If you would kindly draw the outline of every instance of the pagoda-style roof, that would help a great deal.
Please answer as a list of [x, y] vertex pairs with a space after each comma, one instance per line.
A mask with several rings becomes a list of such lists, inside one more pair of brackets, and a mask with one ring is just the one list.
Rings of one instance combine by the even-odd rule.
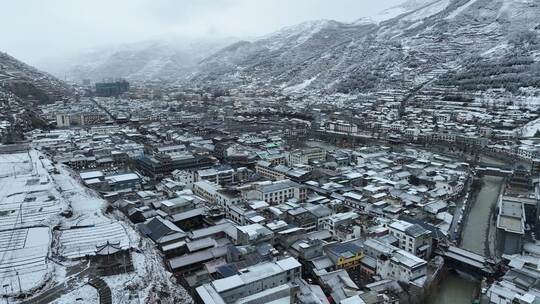
[[103, 256], [115, 254], [123, 249], [120, 246], [120, 242], [110, 243], [112, 242], [107, 241], [107, 242], [100, 245], [96, 245], [96, 255], [103, 255]]

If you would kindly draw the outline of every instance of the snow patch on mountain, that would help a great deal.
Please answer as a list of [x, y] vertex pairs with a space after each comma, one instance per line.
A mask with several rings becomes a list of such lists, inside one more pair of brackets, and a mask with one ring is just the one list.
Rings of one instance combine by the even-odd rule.
[[303, 82], [296, 85], [287, 87], [284, 89], [282, 90], [286, 93], [289, 93], [298, 92], [303, 90], [309, 86], [313, 81], [317, 79], [318, 75], [312, 78], [308, 79], [307, 79]]
[[354, 24], [360, 25], [372, 23], [378, 24], [378, 23], [394, 18], [407, 12], [406, 8], [400, 7], [395, 7], [385, 10], [378, 14], [370, 17], [367, 17], [361, 18], [354, 22]]
[[325, 20], [316, 20], [312, 21], [308, 21], [297, 25], [286, 27], [280, 30], [276, 33], [270, 35], [264, 36], [257, 41], [268, 41], [267, 47], [271, 50], [278, 50], [282, 48], [287, 44], [292, 43], [298, 45], [302, 44], [309, 40], [312, 37], [323, 29], [331, 25], [335, 21]]
[[486, 57], [491, 58], [495, 56], [500, 56], [505, 55], [508, 50], [509, 46], [508, 43], [502, 43], [498, 45], [497, 45], [490, 49], [486, 51], [481, 54], [482, 57]]
[[[498, 17], [506, 16], [509, 18], [517, 17], [529, 14], [530, 12], [530, 7], [534, 7], [540, 4], [537, 0], [502, 0], [502, 4], [499, 12]], [[535, 25], [533, 21], [538, 21], [533, 18], [531, 20], [531, 26]]]
[[469, 7], [473, 4], [478, 0], [469, 0], [469, 1], [461, 6], [455, 10], [450, 14], [445, 18], [447, 19], [453, 19], [469, 8]]
[[[437, 11], [437, 8], [441, 2], [446, 3], [445, 8], [451, 0], [408, 0], [399, 5], [392, 7], [381, 12], [373, 16], [361, 18], [354, 22], [353, 24], [358, 25], [368, 24], [370, 23], [377, 24], [417, 10], [422, 11], [418, 13], [417, 17], [412, 17], [411, 21], [417, 20], [428, 17], [441, 11], [444, 7]], [[432, 14], [429, 14], [431, 10]]]
[[411, 13], [402, 18], [403, 20], [410, 21], [415, 21], [424, 19], [437, 14], [444, 10], [451, 2], [450, 0], [441, 0], [430, 4]]

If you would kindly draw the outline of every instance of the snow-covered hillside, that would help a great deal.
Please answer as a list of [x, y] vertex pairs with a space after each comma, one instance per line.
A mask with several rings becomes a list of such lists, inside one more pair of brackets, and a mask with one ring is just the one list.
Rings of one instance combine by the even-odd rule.
[[130, 80], [174, 80], [185, 77], [200, 60], [234, 41], [231, 37], [226, 39], [204, 40], [182, 39], [178, 40], [172, 39], [145, 41], [134, 43], [107, 46], [86, 50], [73, 54], [64, 55], [54, 58], [46, 58], [37, 63], [39, 67], [59, 77], [66, 78], [73, 81], [79, 81], [85, 79], [96, 81], [112, 78], [122, 78]]
[[[203, 60], [191, 78], [189, 83], [214, 84], [226, 86], [256, 83], [258, 87], [335, 91], [347, 93], [358, 91], [368, 91], [400, 87], [414, 87], [430, 79], [436, 79], [444, 75], [449, 76], [446, 82], [467, 88], [468, 71], [477, 69], [479, 65], [502, 66], [519, 64], [526, 75], [533, 75], [540, 42], [540, 3], [534, 0], [434, 0], [430, 1], [411, 1], [387, 11], [375, 22], [363, 20], [348, 24], [331, 21], [320, 21], [310, 22], [287, 28], [257, 40], [238, 43]], [[504, 87], [505, 79], [513, 77], [510, 72], [492, 70], [495, 81], [489, 82], [486, 77], [480, 89]], [[537, 78], [533, 77], [525, 86], [536, 86]]]
[[0, 97], [6, 97], [0, 99], [0, 105], [10, 96], [15, 99], [22, 101], [28, 100], [42, 102], [53, 102], [65, 96], [73, 94], [73, 89], [63, 82], [52, 76], [24, 63], [5, 53], [0, 52]]
[[405, 14], [411, 13], [410, 16], [405, 17], [407, 20], [422, 19], [438, 13], [448, 6], [451, 0], [408, 0], [401, 4], [385, 10], [373, 16], [362, 18], [353, 23], [355, 24], [378, 23], [392, 19]]
[[34, 150], [27, 152], [3, 154], [0, 164], [0, 235], [2, 241], [0, 248], [0, 258], [3, 269], [0, 273], [0, 284], [9, 287], [10, 303], [17, 303], [25, 297], [34, 299], [38, 303], [42, 302], [73, 303], [73, 299], [80, 298], [90, 300], [96, 298], [95, 289], [89, 287], [88, 283], [92, 276], [92, 270], [84, 256], [95, 254], [96, 247], [108, 241], [112, 243], [118, 242], [120, 247], [130, 252], [134, 271], [105, 277], [104, 280], [112, 292], [112, 303], [129, 303], [137, 298], [142, 303], [161, 296], [162, 303], [191, 303], [191, 299], [181, 286], [172, 281], [172, 274], [167, 272], [159, 254], [149, 240], [141, 237], [132, 225], [120, 219], [114, 214], [105, 214], [106, 202], [100, 198], [92, 191], [82, 185], [74, 173], [67, 168], [53, 163], [42, 154]]
[[[540, 60], [540, 3], [536, 0], [409, 0], [368, 19], [361, 19], [349, 24], [328, 20], [311, 21], [288, 27], [257, 39], [230, 44], [230, 40], [197, 43], [162, 41], [152, 41], [99, 49], [65, 59], [62, 63], [49, 62], [49, 70], [72, 79], [126, 78], [130, 80], [152, 80], [180, 82], [190, 86], [253, 87], [260, 89], [295, 91], [318, 91], [346, 93], [378, 91], [389, 89], [415, 88], [429, 80], [471, 91], [502, 88], [514, 92], [519, 90], [520, 82], [525, 87], [538, 87], [537, 64]], [[63, 68], [54, 70], [51, 66]]]

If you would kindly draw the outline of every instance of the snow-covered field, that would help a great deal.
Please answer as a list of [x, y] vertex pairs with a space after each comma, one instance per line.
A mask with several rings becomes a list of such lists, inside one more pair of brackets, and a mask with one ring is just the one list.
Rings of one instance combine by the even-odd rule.
[[48, 253], [50, 239], [48, 227], [36, 227], [32, 228], [25, 228], [0, 232], [0, 286], [9, 286], [10, 292], [23, 291], [28, 291], [30, 290], [45, 280], [49, 270], [46, 258]]
[[[2, 201], [0, 205], [0, 212], [1, 218], [0, 225], [0, 229], [10, 229], [14, 227], [41, 225], [47, 225], [52, 216], [56, 215], [63, 209], [50, 191], [41, 185], [36, 185], [29, 188], [34, 192], [30, 194], [26, 192], [12, 193], [2, 197]], [[20, 189], [26, 187], [25, 181], [13, 180], [10, 184], [8, 179], [9, 186], [5, 186], [4, 189]], [[2, 180], [0, 180], [0, 187], [2, 187]]]
[[47, 258], [50, 247], [50, 230], [49, 226], [52, 215], [56, 215], [61, 209], [54, 197], [52, 186], [49, 182], [48, 173], [40, 163], [37, 152], [33, 151], [29, 153], [0, 154], [0, 172], [7, 174], [0, 175], [0, 285], [4, 286], [4, 291], [11, 294], [29, 291], [44, 284], [50, 276], [54, 267], [48, 263]]
[[15, 154], [0, 154], [0, 177], [10, 176], [18, 174], [22, 174], [29, 173], [32, 169], [32, 165], [29, 160], [27, 153], [17, 153]]
[[65, 230], [60, 232], [60, 238], [59, 254], [64, 257], [69, 258], [80, 258], [86, 255], [92, 255], [96, 252], [96, 247], [103, 244], [107, 241], [114, 244], [119, 243], [122, 249], [127, 249], [131, 247], [129, 238], [126, 232], [126, 228], [118, 221], [112, 221], [108, 223], [101, 223], [94, 226]]
[[[95, 253], [96, 246], [108, 241], [121, 243], [122, 248], [132, 248], [134, 272], [104, 278], [111, 289], [114, 303], [148, 302], [159, 297], [158, 292], [164, 291], [172, 295], [166, 299], [161, 298], [162, 303], [193, 303], [185, 290], [172, 279], [172, 274], [166, 271], [161, 258], [154, 245], [147, 239], [142, 239], [132, 224], [103, 213], [106, 202], [93, 191], [82, 185], [76, 174], [66, 167], [54, 165], [38, 151], [32, 150], [28, 153], [0, 155], [0, 183], [0, 285], [4, 287], [3, 293], [15, 296], [21, 291], [36, 297], [54, 287], [63, 286], [65, 290], [54, 297], [54, 303], [97, 303], [97, 290], [87, 285], [88, 274], [84, 274], [85, 266], [74, 272], [68, 270], [79, 263], [75, 258]], [[10, 303], [21, 301], [12, 297]], [[58, 228], [51, 233], [53, 226]], [[59, 174], [51, 173], [57, 169]], [[20, 288], [18, 281], [19, 277], [21, 282]]]

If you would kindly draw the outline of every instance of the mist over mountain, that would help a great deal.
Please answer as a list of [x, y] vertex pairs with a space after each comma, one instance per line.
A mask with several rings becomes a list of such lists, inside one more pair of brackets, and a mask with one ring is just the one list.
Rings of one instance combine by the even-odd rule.
[[[382, 13], [377, 20], [362, 19], [350, 24], [324, 20], [305, 23], [284, 29], [278, 32], [254, 41], [237, 43], [203, 60], [190, 80], [199, 83], [211, 83], [223, 85], [258, 84], [258, 86], [277, 87], [287, 90], [311, 89], [344, 92], [368, 91], [401, 86], [405, 83], [416, 85], [444, 76], [446, 82], [474, 89], [473, 81], [467, 77], [468, 72], [484, 65], [484, 73], [478, 76], [479, 88], [502, 87], [518, 80], [516, 74], [523, 73], [531, 76], [527, 84], [538, 86], [540, 4], [533, 0], [438, 0], [434, 1], [411, 1]], [[513, 70], [495, 68], [509, 65]]]
[[411, 0], [369, 18], [362, 18], [350, 23], [327, 20], [315, 20], [288, 27], [262, 37], [250, 40], [223, 39], [205, 40], [164, 39], [97, 48], [70, 55], [43, 61], [39, 66], [60, 78], [77, 81], [88, 79], [95, 81], [111, 78], [123, 78], [133, 81], [162, 81], [192, 86], [215, 86], [230, 87], [255, 85], [260, 88], [280, 89], [289, 92], [308, 90], [349, 93], [413, 86], [435, 81], [441, 84], [456, 85], [469, 90], [500, 88], [516, 91], [521, 87], [538, 86], [540, 5], [536, 0]]
[[57, 57], [43, 59], [37, 65], [62, 79], [77, 81], [88, 79], [95, 81], [99, 81], [110, 78], [122, 78], [135, 81], [140, 80], [159, 80], [174, 81], [178, 77], [183, 77], [193, 71], [199, 61], [234, 41], [234, 38], [207, 39], [177, 39], [148, 40], [140, 42], [99, 47]]
[[15, 101], [30, 101], [40, 103], [46, 103], [53, 102], [65, 96], [69, 96], [74, 93], [73, 88], [51, 75], [26, 64], [7, 54], [0, 52], [0, 101], [4, 102]]
[[[29, 0], [4, 2], [0, 14], [3, 30], [0, 57], [0, 279], [5, 303], [202, 303], [206, 304], [263, 303], [325, 304], [336, 303], [454, 303], [540, 303], [540, 54], [540, 0], [313, 0], [109, 1]], [[239, 34], [242, 38], [215, 38]]]

